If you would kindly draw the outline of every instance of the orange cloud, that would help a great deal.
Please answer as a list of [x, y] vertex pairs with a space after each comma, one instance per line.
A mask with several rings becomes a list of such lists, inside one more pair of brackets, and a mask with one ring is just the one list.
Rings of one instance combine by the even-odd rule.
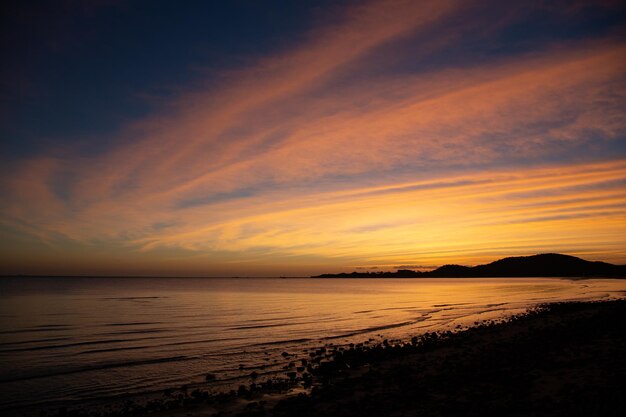
[[193, 92], [184, 92], [162, 112], [130, 125], [111, 141], [117, 146], [97, 157], [49, 156], [15, 164], [12, 177], [4, 179], [3, 227], [58, 245], [59, 237], [98, 249], [115, 245], [145, 256], [152, 251], [181, 252], [198, 258], [187, 262], [217, 264], [232, 253], [231, 262], [254, 265], [297, 257], [331, 265], [362, 265], [435, 264], [451, 261], [483, 261], [496, 255], [553, 250], [626, 262], [624, 217], [626, 166], [623, 158], [605, 152], [623, 139], [626, 123], [623, 114], [626, 92], [623, 68], [626, 44], [614, 39], [564, 43], [523, 55], [497, 57], [465, 67], [449, 67], [411, 73], [393, 71], [363, 72], [363, 68], [380, 67], [380, 51], [407, 39], [419, 39], [428, 51], [444, 49], [467, 28], [453, 28], [440, 40], [441, 27], [450, 28], [449, 19], [468, 12], [466, 3], [453, 1], [421, 2], [372, 2], [344, 11], [339, 20], [312, 31], [302, 43], [219, 78], [220, 82]]

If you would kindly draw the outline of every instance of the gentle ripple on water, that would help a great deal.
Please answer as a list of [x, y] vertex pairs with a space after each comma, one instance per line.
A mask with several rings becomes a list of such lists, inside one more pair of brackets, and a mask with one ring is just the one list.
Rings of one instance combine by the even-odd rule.
[[340, 344], [378, 338], [404, 338], [427, 331], [445, 329], [519, 312], [539, 303], [566, 300], [586, 300], [621, 297], [626, 289], [626, 280], [570, 280], [531, 278], [495, 279], [284, 279], [100, 278], [3, 278], [0, 283], [0, 410], [153, 391], [189, 383], [201, 384], [207, 372], [216, 373], [221, 381], [235, 381], [256, 369], [260, 374], [280, 371], [284, 361], [281, 356], [282, 351], [298, 352], [327, 343]]

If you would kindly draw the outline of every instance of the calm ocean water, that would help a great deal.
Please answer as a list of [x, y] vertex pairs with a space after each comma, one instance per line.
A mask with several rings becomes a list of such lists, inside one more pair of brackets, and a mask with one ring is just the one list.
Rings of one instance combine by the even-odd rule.
[[217, 374], [217, 387], [235, 384], [254, 370], [262, 375], [281, 372], [284, 362], [281, 352], [302, 353], [303, 349], [328, 343], [341, 344], [379, 338], [405, 338], [428, 331], [445, 329], [520, 312], [538, 303], [566, 300], [592, 300], [623, 297], [626, 286], [625, 280], [495, 279], [278, 279], [102, 278], [0, 278], [0, 410], [18, 412], [26, 407], [32, 409], [132, 394], [155, 392], [185, 384], [203, 384], [207, 372]]

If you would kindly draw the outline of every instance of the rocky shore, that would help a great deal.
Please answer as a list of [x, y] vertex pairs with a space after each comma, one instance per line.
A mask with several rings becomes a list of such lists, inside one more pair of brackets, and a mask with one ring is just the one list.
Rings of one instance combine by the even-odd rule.
[[[107, 409], [59, 409], [41, 414], [56, 416], [134, 415], [139, 416], [385, 416], [622, 416], [626, 405], [626, 300], [584, 303], [580, 302], [551, 304], [508, 319], [478, 323], [473, 327], [452, 332], [423, 334], [404, 341], [385, 340], [340, 346], [328, 345], [306, 352], [309, 359], [295, 359], [290, 352], [285, 352], [285, 373], [262, 381], [252, 372], [249, 382], [229, 392], [214, 392], [210, 389], [181, 389], [164, 392], [162, 397], [141, 403], [132, 401]], [[206, 381], [209, 388], [214, 375], [209, 374]]]

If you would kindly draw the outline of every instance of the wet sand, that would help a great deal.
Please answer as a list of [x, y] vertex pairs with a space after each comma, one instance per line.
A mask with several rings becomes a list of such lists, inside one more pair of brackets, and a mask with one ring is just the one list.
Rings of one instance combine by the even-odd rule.
[[[622, 416], [626, 406], [626, 300], [586, 303], [577, 302], [552, 304], [503, 321], [478, 323], [474, 327], [453, 332], [424, 334], [407, 341], [385, 341], [346, 346], [327, 346], [310, 352], [310, 359], [287, 364], [284, 374], [262, 382], [251, 375], [250, 383], [228, 393], [183, 389], [165, 393], [163, 397], [143, 404], [132, 402], [106, 410], [60, 409], [48, 415], [96, 415], [213, 416], [539, 416]], [[289, 352], [284, 359], [289, 362]]]

